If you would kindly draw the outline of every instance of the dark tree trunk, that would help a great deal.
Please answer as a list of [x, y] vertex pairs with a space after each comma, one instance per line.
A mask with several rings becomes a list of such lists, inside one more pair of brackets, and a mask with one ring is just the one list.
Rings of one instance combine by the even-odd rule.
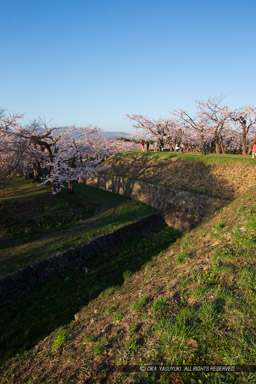
[[216, 154], [220, 154], [221, 152], [220, 144], [219, 139], [219, 138], [216, 134], [214, 138], [215, 148]]
[[72, 181], [68, 181], [68, 193], [73, 194], [74, 194], [74, 182]]
[[242, 131], [242, 154], [245, 155], [246, 155], [247, 151], [246, 139], [247, 133], [246, 121], [243, 122]]
[[39, 182], [40, 178], [40, 177], [38, 169], [34, 169], [33, 172], [33, 176], [34, 182]]

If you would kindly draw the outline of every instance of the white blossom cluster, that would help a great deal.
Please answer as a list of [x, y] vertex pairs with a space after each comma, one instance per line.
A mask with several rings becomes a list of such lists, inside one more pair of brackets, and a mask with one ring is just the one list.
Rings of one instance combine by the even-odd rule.
[[49, 128], [41, 122], [34, 122], [30, 125], [24, 128], [18, 123], [22, 115], [10, 115], [7, 117], [0, 117], [0, 182], [4, 183], [8, 175], [16, 173], [20, 173], [27, 177], [32, 176], [34, 180], [40, 183], [45, 183], [50, 182], [52, 187], [52, 193], [56, 194], [67, 184], [70, 190], [72, 190], [74, 182], [94, 175], [107, 168], [100, 165], [106, 158], [115, 153], [127, 150], [138, 149], [138, 144], [121, 140], [109, 140], [100, 138], [100, 131], [98, 127], [87, 126], [78, 128], [73, 126], [65, 128]]

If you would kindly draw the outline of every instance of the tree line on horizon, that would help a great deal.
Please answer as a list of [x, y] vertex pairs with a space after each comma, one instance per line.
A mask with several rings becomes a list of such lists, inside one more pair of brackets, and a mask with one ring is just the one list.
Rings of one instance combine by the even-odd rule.
[[167, 119], [162, 118], [156, 119], [152, 119], [140, 114], [127, 115], [125, 116], [133, 122], [133, 128], [138, 132], [133, 136], [148, 141], [153, 141], [157, 142], [159, 147], [164, 147], [164, 145], [169, 145], [170, 150], [174, 150], [176, 144], [181, 145], [187, 151], [195, 149], [200, 150], [203, 144], [208, 147], [209, 151], [219, 154], [229, 151], [236, 153], [249, 154], [256, 140], [256, 107], [245, 106], [236, 109], [232, 109], [227, 106], [223, 105], [223, 99], [219, 98], [210, 98], [205, 102], [195, 101], [197, 110], [194, 116], [182, 109], [174, 110], [170, 113], [171, 117]]
[[171, 117], [167, 119], [162, 118], [152, 119], [142, 115], [126, 115], [133, 123], [133, 128], [138, 132], [129, 139], [123, 138], [110, 140], [100, 137], [101, 130], [95, 126], [75, 127], [49, 128], [44, 122], [37, 120], [25, 126], [21, 125], [20, 120], [24, 115], [10, 114], [6, 116], [4, 109], [0, 110], [0, 187], [4, 186], [10, 177], [18, 174], [28, 178], [33, 178], [36, 183], [51, 183], [52, 193], [58, 193], [67, 183], [68, 189], [72, 194], [74, 182], [92, 176], [105, 169], [101, 164], [106, 158], [115, 153], [129, 150], [140, 149], [139, 141], [143, 140], [150, 143], [156, 142], [160, 148], [168, 145], [171, 151], [175, 149], [176, 145], [183, 146], [184, 151], [200, 150], [204, 143], [210, 152], [223, 153], [230, 151], [236, 153], [249, 154], [256, 140], [256, 107], [245, 106], [233, 110], [227, 106], [223, 105], [223, 98], [212, 98], [204, 102], [196, 101], [197, 111], [194, 116], [181, 109], [170, 112]]

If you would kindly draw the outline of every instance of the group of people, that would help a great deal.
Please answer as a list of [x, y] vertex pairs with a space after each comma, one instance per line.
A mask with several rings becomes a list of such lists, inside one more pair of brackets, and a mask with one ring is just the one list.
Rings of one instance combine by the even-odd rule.
[[141, 148], [144, 153], [145, 149], [147, 150], [145, 151], [149, 151], [149, 142], [146, 142], [146, 144], [143, 140], [141, 143]]
[[[154, 148], [154, 152], [163, 151], [164, 151], [164, 146], [158, 143], [159, 142], [154, 142], [153, 146]], [[141, 141], [141, 149], [144, 153], [145, 149], [147, 152], [149, 149], [149, 142], [147, 142]], [[176, 152], [183, 152], [183, 146], [178, 144], [176, 144], [175, 149]]]
[[160, 144], [156, 142], [154, 142], [154, 152], [161, 151], [165, 150], [164, 149], [164, 146], [163, 146]]
[[177, 152], [178, 152], [182, 153], [183, 151], [183, 147], [181, 143], [181, 145], [177, 144], [176, 143], [175, 150]]

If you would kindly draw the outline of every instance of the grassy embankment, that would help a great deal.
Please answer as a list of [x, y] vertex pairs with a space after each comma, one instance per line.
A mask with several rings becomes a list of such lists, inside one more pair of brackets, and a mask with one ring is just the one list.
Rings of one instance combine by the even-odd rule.
[[[152, 364], [156, 363], [173, 364], [256, 364], [255, 311], [256, 276], [255, 272], [256, 256], [256, 204], [255, 187], [249, 190], [170, 247], [166, 249], [179, 234], [169, 228], [159, 228], [155, 233], [118, 245], [116, 249], [104, 255], [104, 263], [95, 260], [87, 264], [90, 272], [74, 271], [49, 281], [3, 311], [3, 323], [10, 323], [10, 329], [5, 331], [2, 339], [3, 355], [6, 358], [19, 350], [26, 350], [56, 327], [62, 325], [33, 349], [7, 362], [0, 373], [1, 383], [54, 383], [58, 382], [69, 383], [171, 383], [255, 383], [256, 377], [253, 372], [225, 373], [163, 373], [159, 374], [140, 372], [126, 374], [118, 371], [115, 366], [122, 364]], [[226, 180], [225, 190], [229, 200], [240, 194], [241, 188], [230, 188], [230, 179], [234, 178], [235, 170], [240, 173], [241, 181], [245, 180], [239, 163], [232, 163], [234, 173], [232, 178], [214, 178], [209, 171], [204, 174], [216, 182], [215, 188], [220, 180]], [[250, 176], [256, 173], [251, 162], [247, 171]], [[159, 167], [161, 178], [168, 164]], [[72, 315], [82, 307], [81, 311], [75, 316], [75, 320], [69, 323]], [[140, 175], [145, 176], [145, 167]], [[40, 323], [43, 329], [40, 335]], [[48, 319], [51, 325], [47, 328]]]
[[138, 151], [137, 149], [132, 151], [125, 151], [121, 153], [116, 154], [115, 156], [134, 156], [140, 155], [148, 157], [153, 157], [159, 159], [179, 158], [180, 159], [193, 160], [207, 162], [216, 162], [220, 163], [235, 162], [244, 162], [251, 163], [251, 155], [231, 154], [223, 154], [209, 153], [206, 155], [202, 155], [201, 152], [186, 152], [182, 153], [176, 152], [170, 152], [169, 150], [165, 150], [162, 152], [154, 152], [151, 150], [147, 152]]
[[111, 175], [124, 176], [133, 179], [144, 181], [150, 183], [172, 187], [187, 191], [204, 194], [226, 200], [231, 200], [237, 197], [255, 185], [256, 169], [256, 160], [252, 159], [248, 155], [244, 156], [240, 155], [218, 155], [214, 154], [203, 156], [199, 153], [189, 153], [179, 154], [168, 152], [161, 152], [161, 153], [133, 151], [115, 155], [114, 157], [107, 160], [106, 165], [112, 164], [112, 167], [104, 173]]
[[[160, 363], [172, 365], [186, 364], [207, 365], [246, 365], [255, 364], [256, 328], [255, 320], [256, 316], [255, 304], [256, 282], [255, 264], [256, 260], [256, 214], [255, 187], [181, 239], [149, 261], [137, 272], [130, 276], [127, 271], [124, 275], [124, 283], [119, 287], [108, 288], [77, 314], [76, 319], [66, 326], [60, 328], [26, 354], [9, 362], [2, 370], [2, 382], [15, 383], [71, 382], [80, 383], [163, 383], [253, 383], [256, 379], [254, 372], [205, 373], [150, 373], [137, 371], [128, 375], [117, 370], [116, 366], [122, 364], [149, 364]], [[151, 248], [150, 243], [146, 249], [147, 255]]]
[[75, 185], [75, 195], [70, 195], [65, 191], [55, 196], [50, 195], [49, 187], [39, 187], [30, 181], [17, 178], [10, 183], [7, 190], [0, 191], [0, 275], [13, 271], [30, 263], [44, 259], [69, 248], [87, 242], [92, 239], [110, 232], [153, 213], [155, 209], [145, 204], [117, 195], [80, 184]]
[[[87, 241], [95, 236], [103, 234], [155, 212], [154, 208], [138, 202], [111, 193], [80, 185], [75, 185], [75, 195], [71, 196], [64, 192], [56, 196], [51, 196], [47, 187], [39, 188], [32, 183], [21, 179], [16, 179], [9, 185], [9, 189], [2, 193], [2, 219], [1, 236], [6, 238], [2, 244], [6, 257], [0, 259], [3, 271], [7, 263], [9, 268], [14, 268], [31, 260], [35, 261], [48, 256], [61, 249]], [[0, 345], [0, 358], [2, 364], [9, 357], [18, 352], [22, 353], [34, 345], [57, 327], [68, 324], [72, 319], [77, 311], [96, 297], [102, 291], [114, 285], [122, 284], [125, 276], [135, 272], [162, 249], [166, 247], [180, 236], [180, 232], [163, 225], [155, 229], [153, 234], [141, 236], [119, 244], [111, 251], [106, 253], [99, 258], [87, 261], [86, 265], [90, 272], [86, 274], [82, 268], [72, 270], [51, 279], [47, 282], [36, 288], [24, 298], [17, 300], [15, 304], [0, 309], [0, 326], [1, 330]]]

